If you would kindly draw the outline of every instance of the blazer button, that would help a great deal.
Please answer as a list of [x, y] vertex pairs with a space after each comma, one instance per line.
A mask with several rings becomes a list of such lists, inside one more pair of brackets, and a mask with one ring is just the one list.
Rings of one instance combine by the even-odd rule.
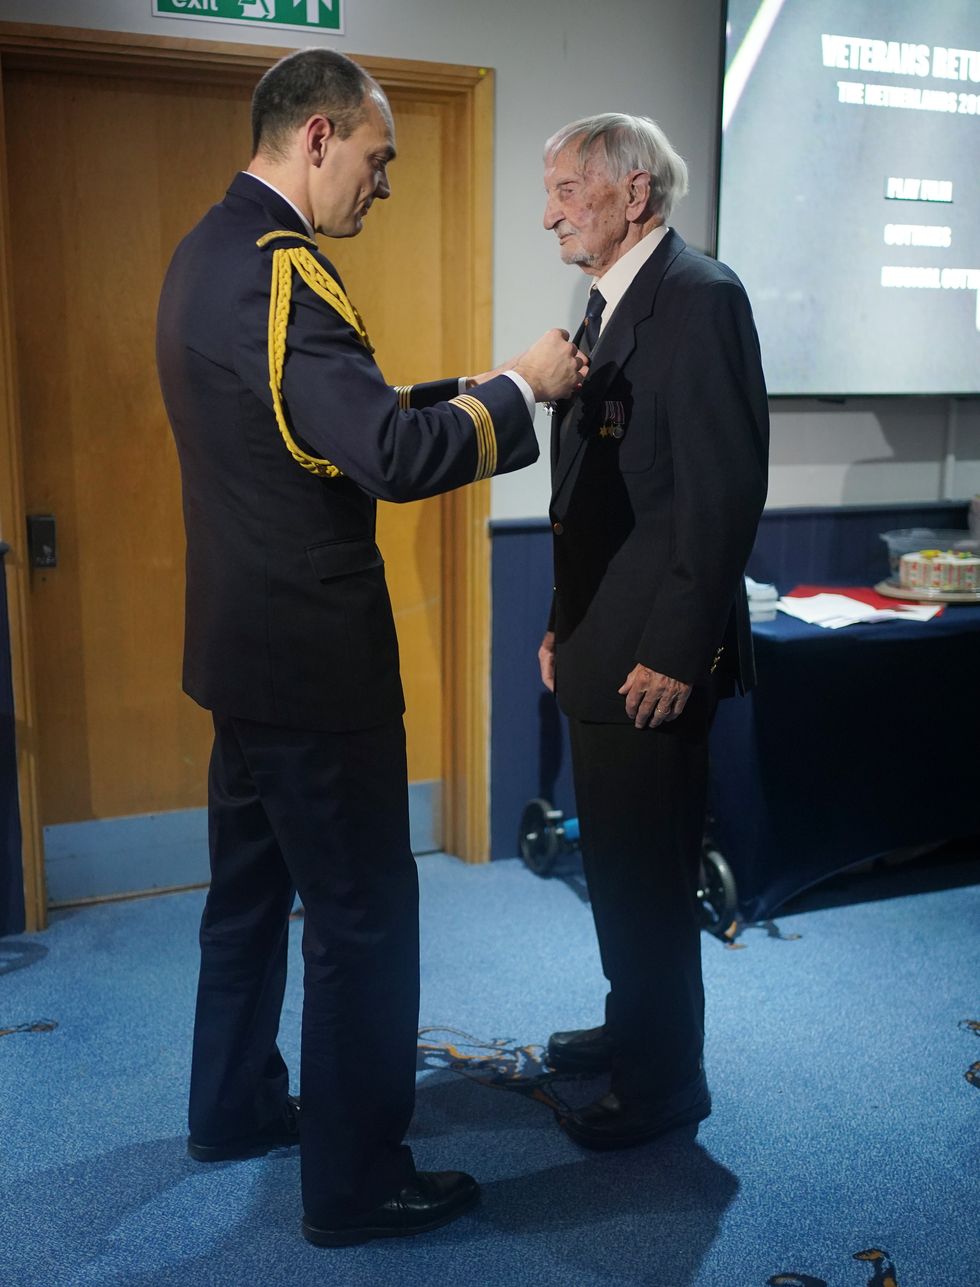
[[553, 525], [553, 530], [554, 534], [559, 536], [563, 534], [564, 529], [563, 525], [560, 521], [556, 521]]

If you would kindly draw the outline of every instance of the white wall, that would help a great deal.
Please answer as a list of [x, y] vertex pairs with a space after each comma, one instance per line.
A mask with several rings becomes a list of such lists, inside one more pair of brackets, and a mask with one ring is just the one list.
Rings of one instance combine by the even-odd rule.
[[[576, 325], [588, 283], [578, 271], [560, 264], [553, 239], [542, 230], [541, 150], [544, 139], [567, 120], [609, 109], [654, 115], [690, 165], [691, 192], [675, 214], [674, 225], [690, 244], [703, 250], [711, 241], [722, 0], [344, 0], [346, 35], [315, 38], [344, 52], [492, 66], [496, 73], [495, 234], [495, 356], [502, 361], [551, 325]], [[944, 492], [961, 497], [980, 490], [980, 413], [977, 402], [959, 403], [956, 460], [946, 468], [948, 400], [876, 400], [837, 405], [783, 401], [774, 404], [770, 505], [799, 505], [934, 499]], [[0, 0], [0, 19], [204, 39], [280, 45], [314, 42], [302, 32], [152, 17], [150, 0]], [[547, 416], [538, 412], [543, 457], [535, 467], [493, 482], [492, 513], [497, 518], [538, 515], [547, 512]]]
[[866, 398], [832, 404], [806, 399], [773, 401], [769, 506], [878, 503], [962, 498], [980, 492], [980, 401], [938, 398]]

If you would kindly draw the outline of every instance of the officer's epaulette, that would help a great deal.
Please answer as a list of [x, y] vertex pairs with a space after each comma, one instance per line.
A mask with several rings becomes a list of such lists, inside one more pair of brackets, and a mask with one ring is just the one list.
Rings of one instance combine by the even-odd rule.
[[312, 238], [290, 231], [278, 230], [266, 234], [255, 243], [262, 249], [281, 239], [292, 240], [294, 244], [280, 244], [273, 250], [272, 257], [268, 342], [270, 387], [278, 427], [290, 454], [305, 469], [314, 474], [331, 477], [340, 476], [341, 470], [327, 460], [310, 455], [297, 444], [289, 429], [282, 402], [282, 381], [287, 343], [287, 333], [293, 286], [293, 273], [297, 273], [309, 288], [332, 308], [350, 325], [370, 353], [373, 349], [360, 316], [343, 289], [313, 252], [317, 247]]
[[274, 230], [265, 234], [257, 240], [256, 245], [262, 250], [274, 241], [285, 239], [291, 239], [297, 242], [302, 242], [312, 246], [316, 249], [318, 248], [316, 241], [307, 235], [290, 230]]

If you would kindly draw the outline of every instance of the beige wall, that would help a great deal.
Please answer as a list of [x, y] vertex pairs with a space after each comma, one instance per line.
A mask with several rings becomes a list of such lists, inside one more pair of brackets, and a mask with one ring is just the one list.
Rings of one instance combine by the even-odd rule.
[[[552, 241], [541, 229], [540, 153], [543, 139], [566, 120], [608, 109], [655, 115], [689, 163], [692, 191], [676, 213], [675, 226], [692, 245], [704, 249], [712, 240], [721, 0], [413, 0], [345, 0], [346, 32], [342, 37], [319, 37], [319, 42], [351, 52], [493, 66], [497, 77], [495, 189], [495, 352], [503, 360], [548, 326], [575, 323], [584, 297], [585, 278], [559, 264]], [[780, 401], [774, 404], [770, 505], [789, 505], [913, 501], [980, 492], [980, 408], [975, 400], [952, 408], [948, 399], [873, 399], [836, 404]], [[299, 39], [286, 31], [151, 16], [151, 0], [0, 0], [0, 19], [153, 33], [167, 36], [287, 44]], [[548, 485], [544, 460], [532, 469], [493, 482], [494, 517], [523, 517], [546, 512]], [[545, 415], [538, 414], [542, 441], [548, 429]]]

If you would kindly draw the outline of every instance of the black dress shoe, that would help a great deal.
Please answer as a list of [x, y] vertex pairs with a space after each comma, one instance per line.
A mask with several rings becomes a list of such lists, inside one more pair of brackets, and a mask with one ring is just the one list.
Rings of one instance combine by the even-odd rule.
[[604, 1026], [590, 1029], [556, 1032], [549, 1038], [546, 1058], [551, 1067], [558, 1071], [578, 1073], [601, 1073], [611, 1070], [615, 1047]]
[[200, 1162], [212, 1162], [247, 1159], [262, 1156], [276, 1149], [289, 1148], [299, 1144], [300, 1099], [289, 1095], [281, 1114], [262, 1130], [250, 1136], [217, 1144], [205, 1144], [188, 1137], [187, 1148], [191, 1157]]
[[414, 1180], [397, 1194], [371, 1211], [359, 1224], [329, 1228], [319, 1227], [304, 1218], [302, 1229], [305, 1238], [316, 1246], [339, 1247], [363, 1243], [376, 1238], [410, 1236], [427, 1232], [450, 1222], [475, 1204], [481, 1190], [473, 1177], [461, 1172], [444, 1172], [418, 1172]]
[[692, 1082], [658, 1103], [631, 1105], [622, 1102], [613, 1092], [560, 1120], [561, 1126], [576, 1143], [592, 1149], [616, 1149], [639, 1145], [678, 1127], [697, 1123], [710, 1115], [711, 1101], [703, 1071]]

